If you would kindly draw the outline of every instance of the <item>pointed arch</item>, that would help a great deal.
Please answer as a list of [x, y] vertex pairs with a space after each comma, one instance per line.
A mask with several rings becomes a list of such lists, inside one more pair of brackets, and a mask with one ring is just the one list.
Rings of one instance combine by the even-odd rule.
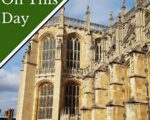
[[54, 38], [54, 34], [52, 32], [48, 31], [46, 32], [44, 32], [41, 36], [40, 34], [39, 41], [41, 41], [48, 37], [53, 38]]
[[51, 32], [47, 32], [43, 34], [40, 36], [40, 50], [39, 52], [40, 56], [39, 60], [40, 58], [40, 68], [47, 70], [52, 69], [54, 68], [55, 64], [55, 55], [56, 45], [56, 41], [52, 33]]
[[52, 118], [53, 104], [53, 95], [54, 87], [52, 83], [46, 82], [45, 83], [41, 83], [38, 88], [38, 105], [37, 114], [38, 112], [37, 116], [38, 120], [43, 119], [50, 119]]
[[97, 38], [96, 40], [95, 38], [95, 61], [97, 62], [101, 60], [102, 48], [101, 38]]
[[70, 37], [74, 37], [79, 38], [79, 40], [83, 39], [83, 38], [79, 33], [75, 32], [72, 32], [68, 33], [67, 37], [70, 38]]
[[72, 69], [76, 69], [77, 71], [80, 67], [80, 41], [81, 37], [78, 33], [74, 32], [69, 34], [68, 33], [67, 42], [67, 68]]
[[80, 104], [79, 100], [80, 102], [80, 84], [78, 84], [78, 83], [74, 81], [69, 81], [71, 82], [67, 82], [65, 85], [64, 89], [65, 93], [64, 98], [65, 103], [64, 104], [64, 111], [66, 115], [70, 115], [72, 116], [79, 115], [80, 110], [79, 108]]

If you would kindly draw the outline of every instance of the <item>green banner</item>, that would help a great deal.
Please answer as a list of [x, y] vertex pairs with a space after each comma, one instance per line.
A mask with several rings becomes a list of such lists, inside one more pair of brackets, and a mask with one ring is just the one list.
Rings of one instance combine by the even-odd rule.
[[0, 67], [1, 67], [18, 51], [44, 24], [68, 1], [66, 0], [1, 0], [0, 3]]

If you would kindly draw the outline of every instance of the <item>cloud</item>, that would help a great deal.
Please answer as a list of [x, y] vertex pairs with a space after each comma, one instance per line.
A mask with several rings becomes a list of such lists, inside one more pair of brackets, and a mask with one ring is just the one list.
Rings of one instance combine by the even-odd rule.
[[19, 72], [14, 71], [10, 71], [2, 69], [0, 71], [0, 92], [9, 92], [18, 91], [19, 76]]
[[17, 54], [12, 57], [2, 69], [0, 69], [0, 108], [2, 111], [0, 114], [0, 115], [4, 115], [5, 111], [9, 109], [10, 108], [16, 109], [15, 110], [14, 116], [15, 115], [16, 115], [17, 102], [18, 98], [18, 90], [20, 77], [21, 61], [25, 52], [26, 46], [26, 44]]
[[12, 67], [11, 71], [3, 69], [0, 70], [0, 108], [2, 111], [1, 115], [2, 113], [3, 115], [5, 111], [10, 108], [14, 108], [16, 110], [17, 103], [18, 91], [19, 81], [20, 75], [18, 71], [18, 67], [13, 67], [12, 65], [13, 69]]

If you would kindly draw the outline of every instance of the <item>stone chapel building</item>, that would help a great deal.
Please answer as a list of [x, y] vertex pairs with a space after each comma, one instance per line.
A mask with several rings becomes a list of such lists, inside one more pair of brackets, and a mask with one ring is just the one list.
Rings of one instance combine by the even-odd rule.
[[101, 25], [90, 22], [90, 10], [87, 6], [86, 17], [85, 21], [64, 16], [65, 9], [63, 7], [60, 11], [60, 16], [54, 17], [48, 21], [46, 25], [38, 31], [38, 32], [31, 40], [22, 62], [21, 76], [18, 105], [17, 114], [17, 120], [150, 120], [150, 0], [137, 0], [134, 8], [127, 12], [126, 11], [126, 7], [125, 0], [123, 0], [121, 10], [117, 18], [117, 21], [114, 22], [112, 12], [110, 15], [109, 26]]

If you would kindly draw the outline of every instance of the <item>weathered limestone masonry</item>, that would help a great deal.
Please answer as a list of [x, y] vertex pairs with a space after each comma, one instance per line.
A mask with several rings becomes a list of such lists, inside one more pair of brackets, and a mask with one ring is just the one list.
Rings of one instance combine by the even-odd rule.
[[109, 85], [109, 97], [107, 107], [107, 119], [109, 120], [116, 119], [121, 120], [125, 119], [123, 117], [124, 112], [123, 103], [123, 86], [122, 77], [123, 69], [122, 65], [121, 65], [118, 63], [111, 63], [109, 70], [110, 70], [110, 79], [108, 87]]
[[150, 0], [137, 0], [134, 8], [127, 12], [126, 9], [126, 4], [125, 0], [122, 0], [122, 5], [121, 10], [115, 22], [111, 11], [108, 26], [91, 23], [90, 18], [90, 9], [88, 5], [85, 18], [85, 21], [67, 17], [65, 17], [65, 10], [63, 7], [60, 11], [60, 16], [54, 17], [41, 29], [38, 32], [31, 40], [28, 47], [22, 62], [21, 76], [19, 94], [17, 114], [17, 120], [150, 120]]

